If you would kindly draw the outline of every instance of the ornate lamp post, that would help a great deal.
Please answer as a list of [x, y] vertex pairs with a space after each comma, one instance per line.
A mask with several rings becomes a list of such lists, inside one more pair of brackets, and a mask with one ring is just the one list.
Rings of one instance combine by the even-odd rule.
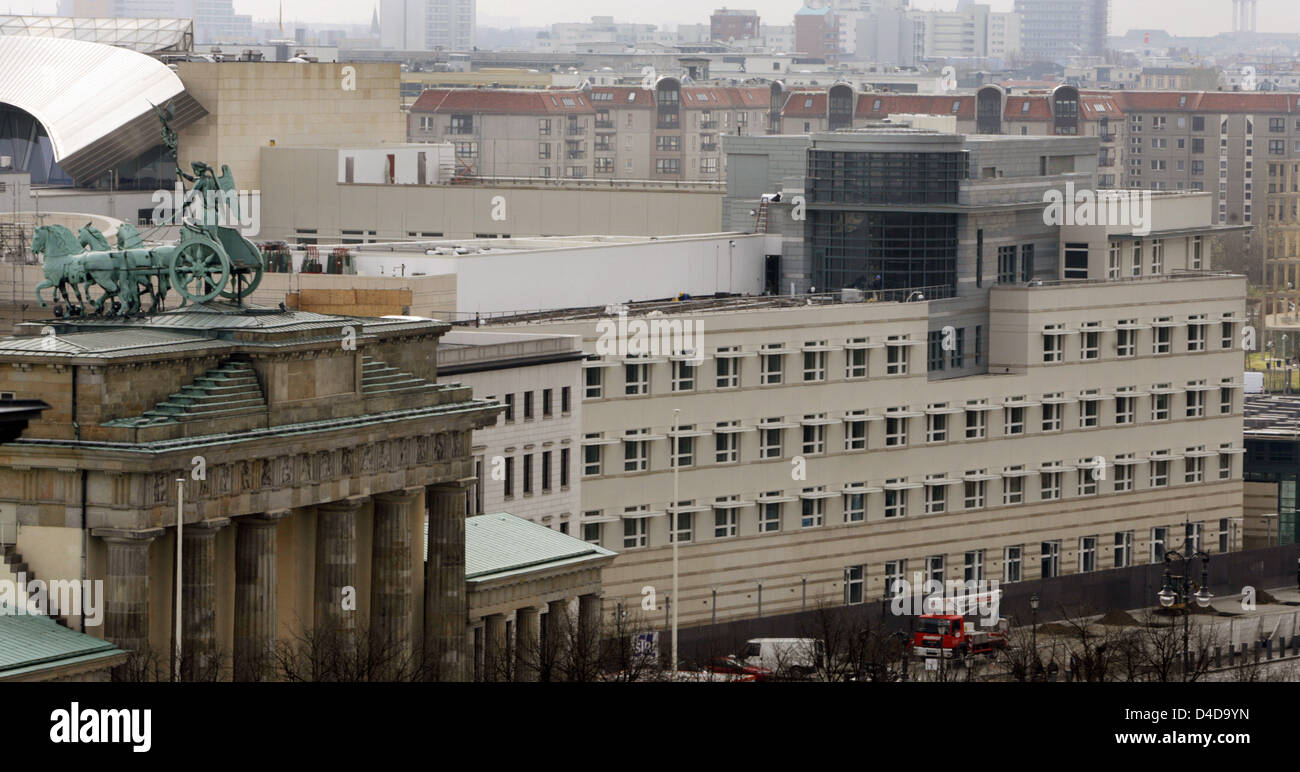
[[[1211, 557], [1206, 553], [1197, 549], [1187, 556], [1175, 550], [1168, 550], [1165, 555], [1165, 565], [1162, 588], [1157, 596], [1161, 606], [1168, 609], [1178, 606], [1183, 616], [1183, 645], [1182, 649], [1183, 681], [1187, 681], [1190, 662], [1189, 639], [1190, 602], [1194, 599], [1198, 606], [1207, 608], [1213, 597], [1208, 588], [1208, 564]], [[1201, 564], [1201, 578], [1199, 586], [1191, 581], [1188, 569], [1191, 561], [1199, 559]], [[1178, 562], [1178, 573], [1173, 572], [1174, 562]]]
[[1031, 675], [1031, 680], [1037, 680], [1040, 668], [1039, 654], [1036, 641], [1036, 622], [1037, 612], [1040, 604], [1040, 600], [1038, 595], [1034, 592], [1029, 599], [1032, 620], [1031, 625], [1031, 636], [1032, 640], [1031, 647], [1033, 655], [1033, 659]]

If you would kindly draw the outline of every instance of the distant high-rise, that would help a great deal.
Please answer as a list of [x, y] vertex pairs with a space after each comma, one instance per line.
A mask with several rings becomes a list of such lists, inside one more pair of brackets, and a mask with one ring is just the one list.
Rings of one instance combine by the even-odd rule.
[[796, 12], [794, 20], [796, 51], [810, 57], [819, 58], [831, 63], [837, 59], [841, 50], [839, 42], [839, 21], [835, 12], [829, 6], [817, 7], [806, 5]]
[[431, 50], [439, 47], [452, 50], [469, 50], [476, 45], [476, 0], [382, 0], [380, 11], [381, 43], [382, 47], [406, 50]]
[[195, 14], [195, 0], [60, 0], [57, 7], [58, 13], [63, 16], [86, 18], [108, 17], [127, 18], [193, 18]]
[[754, 39], [760, 36], [760, 18], [755, 10], [747, 10], [729, 9], [725, 8], [714, 11], [710, 18], [710, 36], [712, 40], [725, 41]]
[[1109, 23], [1109, 0], [1016, 0], [1015, 11], [1021, 18], [1021, 53], [1033, 59], [1055, 61], [1074, 56], [1101, 56], [1105, 49]]

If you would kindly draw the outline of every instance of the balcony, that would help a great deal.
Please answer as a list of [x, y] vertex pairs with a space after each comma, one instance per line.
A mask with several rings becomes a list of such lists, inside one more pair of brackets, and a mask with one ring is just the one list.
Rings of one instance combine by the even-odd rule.
[[567, 160], [580, 160], [586, 158], [586, 151], [567, 151], [565, 155]]
[[451, 125], [446, 129], [445, 134], [452, 135], [470, 135], [474, 134], [474, 127], [471, 125], [467, 126], [463, 125]]
[[1103, 133], [1098, 135], [1102, 142], [1111, 142], [1115, 141], [1116, 135], [1113, 131], [1108, 133]]
[[616, 124], [611, 120], [595, 120], [594, 125], [595, 129], [614, 129]]
[[714, 120], [707, 120], [705, 121], [701, 121], [699, 128], [702, 130], [713, 130], [717, 129], [718, 125], [718, 121]]
[[585, 128], [581, 126], [569, 125], [566, 129], [566, 134], [569, 136], [583, 136], [586, 132]]
[[1101, 159], [1098, 162], [1098, 167], [1102, 168], [1115, 167], [1115, 160], [1111, 158]]
[[701, 152], [713, 152], [718, 150], [718, 146], [717, 143], [701, 143], [700, 148]]

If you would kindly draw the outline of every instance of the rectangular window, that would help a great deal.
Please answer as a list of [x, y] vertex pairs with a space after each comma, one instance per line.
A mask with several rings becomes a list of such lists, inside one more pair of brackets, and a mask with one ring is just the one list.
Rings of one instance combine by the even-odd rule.
[[967, 410], [965, 414], [965, 435], [966, 439], [984, 439], [987, 435], [987, 411], [981, 409], [979, 410]]
[[[765, 533], [779, 532], [781, 523], [782, 503], [770, 501], [759, 504], [759, 533]], [[780, 497], [781, 491], [775, 491], [764, 494], [768, 498]]]
[[1061, 498], [1061, 472], [1040, 472], [1040, 500], [1053, 500]]
[[1120, 328], [1117, 331], [1116, 356], [1122, 358], [1135, 356], [1136, 348], [1136, 329], [1128, 329]]
[[845, 588], [845, 604], [859, 604], [864, 601], [865, 581], [865, 566], [857, 565], [844, 568]]
[[1203, 417], [1205, 413], [1205, 391], [1197, 390], [1188, 390], [1186, 393], [1186, 408], [1185, 413], [1187, 418], [1196, 418]]
[[1133, 549], [1133, 531], [1123, 531], [1114, 534], [1114, 568], [1124, 568], [1132, 565]]
[[[714, 533], [714, 538], [726, 538], [735, 537], [737, 533], [737, 509], [730, 507], [715, 508], [714, 513], [714, 518], [715, 522]], [[719, 499], [720, 503], [726, 499]]]
[[552, 490], [552, 451], [544, 451], [541, 455], [541, 488], [544, 492], [548, 492]]
[[906, 560], [894, 560], [892, 561], [886, 561], [884, 572], [884, 583], [885, 597], [890, 598], [903, 591], [906, 571]]
[[643, 432], [629, 432], [624, 442], [624, 472], [639, 472], [648, 470], [649, 450], [649, 441], [634, 439], [637, 433], [647, 433]]
[[603, 397], [603, 368], [597, 367], [590, 367], [584, 369], [585, 377], [585, 382], [584, 399], [597, 399]]
[[1220, 388], [1220, 397], [1219, 404], [1220, 414], [1232, 414], [1234, 398], [1233, 400], [1233, 388]]
[[1156, 320], [1156, 324], [1153, 329], [1153, 354], [1167, 354], [1171, 352], [1172, 338], [1172, 326], [1170, 326], [1171, 319], [1168, 317], [1162, 317]]
[[[758, 429], [760, 439], [759, 458], [778, 458], [782, 456], [782, 438], [783, 428], [765, 428], [761, 423]], [[779, 423], [781, 419], [769, 419], [769, 423]]]
[[1063, 361], [1064, 341], [1064, 336], [1059, 334], [1051, 333], [1045, 333], [1043, 336], [1043, 363], [1054, 363]]
[[567, 488], [570, 483], [570, 474], [569, 470], [570, 464], [570, 448], [562, 448], [560, 451], [560, 484], [562, 488]]
[[1134, 423], [1134, 409], [1136, 398], [1132, 397], [1117, 396], [1115, 401], [1116, 403], [1116, 416], [1115, 420], [1116, 424], [1129, 424]]
[[1152, 393], [1152, 421], [1157, 421], [1168, 420], [1170, 416], [1170, 394], [1166, 393]]
[[649, 364], [630, 364], [625, 364], [625, 395], [644, 395], [649, 393]]
[[534, 417], [534, 394], [531, 390], [523, 393], [524, 419], [527, 420], [532, 420]]
[[983, 480], [968, 480], [964, 482], [964, 507], [967, 509], [979, 509], [985, 507], [987, 481]]
[[[688, 467], [694, 464], [695, 437], [691, 436], [669, 436], [671, 466], [676, 467]], [[694, 425], [680, 426], [680, 431], [685, 433], [694, 432]]]
[[1230, 521], [1226, 518], [1221, 518], [1218, 522], [1218, 551], [1224, 553], [1229, 552], [1231, 548], [1230, 541], [1231, 537], [1230, 532]]
[[826, 365], [827, 351], [803, 351], [803, 382], [810, 382], [824, 381], [826, 377]]
[[591, 543], [599, 545], [602, 539], [601, 530], [602, 523], [583, 523], [582, 530], [583, 536], [583, 540]]
[[[822, 424], [807, 424], [802, 426], [802, 454], [807, 455], [822, 455], [825, 451], [825, 434], [826, 426]], [[824, 418], [824, 414], [804, 415], [804, 421], [815, 420], [820, 420]]]
[[1204, 316], [1190, 318], [1187, 330], [1187, 344], [1189, 352], [1197, 352], [1206, 350], [1207, 326], [1208, 323], [1204, 323]]
[[[822, 526], [824, 521], [824, 498], [811, 498], [805, 495], [801, 500], [801, 527], [806, 528]], [[804, 488], [804, 494], [814, 494], [824, 491], [823, 487]]]
[[928, 352], [927, 367], [930, 372], [935, 372], [944, 370], [945, 366], [945, 360], [943, 346], [943, 335], [942, 331], [935, 330], [928, 333]]
[[846, 490], [843, 497], [844, 517], [844, 522], [862, 522], [865, 518], [866, 506], [865, 508], [866, 497], [865, 493]]
[[675, 360], [671, 362], [672, 368], [672, 391], [693, 391], [695, 388], [695, 382], [697, 367], [690, 362]]
[[739, 461], [739, 433], [730, 431], [716, 431], [719, 429], [739, 427], [739, 420], [730, 422], [719, 422], [715, 428], [715, 463], [734, 463]]
[[[623, 519], [624, 531], [623, 547], [626, 549], [646, 547], [647, 543], [647, 518], [641, 517], [639, 518], [627, 518]], [[627, 509], [634, 511], [638, 508], [632, 507]]]
[[1098, 491], [1097, 480], [1098, 472], [1097, 468], [1090, 459], [1080, 459], [1077, 471], [1077, 495], [1082, 496], [1095, 495]]
[[1040, 548], [1040, 577], [1045, 579], [1060, 576], [1060, 541], [1043, 541]]
[[[906, 512], [907, 494], [907, 489], [903, 488], [896, 489], [886, 488], [884, 492], [885, 505], [884, 508], [884, 515], [886, 519], [905, 516]], [[889, 482], [902, 482], [898, 480]]]
[[926, 564], [926, 579], [930, 581], [938, 582], [942, 584], [944, 581], [945, 559], [943, 555], [934, 555], [925, 558]]
[[1200, 483], [1204, 478], [1204, 456], [1189, 456], [1184, 458], [1184, 482], [1188, 484]]
[[1015, 246], [1000, 246], [997, 251], [998, 267], [998, 283], [1014, 283], [1016, 279], [1016, 272], [1015, 268], [1016, 260], [1016, 250]]
[[965, 582], [980, 582], [984, 580], [984, 550], [967, 551], [964, 555], [963, 577]]
[[1232, 475], [1232, 455], [1230, 454], [1221, 452], [1219, 456], [1219, 479], [1230, 479]]
[[886, 447], [905, 446], [907, 443], [907, 418], [886, 416], [886, 439], [885, 443]]
[[503, 490], [505, 498], [510, 498], [514, 496], [514, 473], [515, 459], [510, 455], [505, 458], [504, 481]]
[[571, 411], [571, 387], [565, 385], [561, 390], [561, 413], [565, 415], [569, 414]]
[[1082, 399], [1079, 403], [1079, 428], [1093, 428], [1099, 426], [1099, 412], [1100, 402], [1096, 399]]
[[[1134, 467], [1126, 463], [1122, 464], [1118, 463], [1121, 457], [1117, 457], [1117, 462], [1113, 470], [1114, 478], [1114, 490], [1117, 492], [1124, 492], [1133, 490], [1134, 482]], [[1131, 458], [1131, 454], [1128, 454], [1128, 458]]]
[[865, 378], [867, 375], [867, 356], [868, 350], [865, 348], [848, 348], [846, 351], [846, 372], [845, 377], [848, 379]]
[[1095, 360], [1099, 358], [1100, 346], [1100, 332], [1096, 330], [1090, 330], [1085, 327], [1081, 332], [1080, 356], [1082, 360]]
[[1153, 458], [1150, 463], [1151, 467], [1150, 472], [1150, 487], [1167, 487], [1169, 480], [1169, 460], [1165, 460]]
[[1004, 476], [1003, 483], [1003, 505], [1010, 505], [1019, 504], [1023, 502], [1024, 487], [1024, 477], [1018, 475]]
[[[739, 387], [740, 382], [740, 371], [741, 359], [737, 357], [719, 356], [715, 359], [716, 367], [716, 387], [720, 389]], [[724, 353], [721, 348], [718, 353]], [[733, 351], [733, 348], [726, 351]]]
[[[694, 512], [669, 511], [670, 533], [670, 543], [690, 543], [693, 539]], [[683, 508], [693, 506], [693, 501], [682, 501], [677, 503], [677, 508]]]
[[1042, 406], [1042, 415], [1041, 430], [1044, 432], [1061, 431], [1062, 425], [1063, 405], [1058, 403], [1044, 403]]
[[1004, 410], [1004, 435], [1016, 435], [1023, 434], [1025, 430], [1024, 414], [1025, 412], [1025, 407], [1006, 407]]
[[[926, 415], [927, 432], [926, 441], [932, 443], [947, 441], [947, 435], [948, 415], [940, 413]], [[942, 409], [947, 406], [939, 406]]]
[[1080, 538], [1079, 547], [1079, 568], [1080, 572], [1091, 572], [1097, 570], [1097, 536], [1085, 536]]
[[925, 514], [938, 514], [946, 511], [947, 489], [947, 484], [925, 484]]
[[1151, 531], [1151, 563], [1158, 563], [1163, 562], [1167, 546], [1168, 531], [1167, 527], [1153, 527]]
[[777, 385], [782, 383], [783, 374], [782, 370], [784, 354], [777, 353], [771, 354], [760, 354], [761, 365], [760, 376], [760, 384], [765, 385]]
[[553, 417], [553, 389], [543, 389], [542, 396], [542, 407], [543, 417]]
[[[908, 345], [887, 345], [886, 375], [902, 375], [908, 373]], [[891, 335], [891, 340], [896, 339]]]
[[849, 451], [866, 449], [868, 424], [865, 418], [855, 420], [854, 416], [864, 416], [866, 411], [854, 411], [845, 418], [844, 426], [845, 450]]
[[[590, 444], [583, 447], [583, 476], [589, 476], [600, 475], [602, 463], [602, 445]], [[586, 438], [593, 439], [598, 439], [600, 435], [597, 434], [593, 435], [589, 434]]]
[[1013, 546], [1009, 546], [1004, 549], [1004, 582], [1017, 582], [1022, 580], [1022, 546], [1017, 545]]
[[533, 493], [533, 454], [526, 454], [522, 456], [523, 476], [523, 491], [525, 495]]
[[505, 421], [510, 422], [514, 421], [514, 394], [505, 394], [505, 408], [504, 415]]

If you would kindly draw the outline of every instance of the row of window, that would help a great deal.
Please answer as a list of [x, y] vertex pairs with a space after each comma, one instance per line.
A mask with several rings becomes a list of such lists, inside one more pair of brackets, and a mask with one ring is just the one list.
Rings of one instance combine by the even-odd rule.
[[[1077, 573], [1088, 573], [1102, 568], [1103, 551], [1110, 551], [1110, 568], [1125, 568], [1136, 564], [1135, 531], [1127, 530], [1111, 534], [1082, 536], [1077, 539]], [[1026, 577], [1027, 563], [1034, 555], [1025, 544], [1001, 547], [1002, 561], [1001, 581], [1006, 583], [1023, 581]], [[1037, 550], [1040, 578], [1050, 578], [1062, 575], [1062, 539], [1039, 542]], [[900, 559], [883, 562], [883, 598], [891, 598], [903, 590], [902, 582], [913, 582], [915, 577], [908, 576], [908, 559]], [[859, 564], [844, 567], [845, 602], [850, 605], [867, 601], [866, 583], [868, 565]], [[986, 581], [986, 549], [963, 552], [961, 567], [963, 582]], [[920, 565], [916, 570], [923, 582], [932, 581], [945, 584], [948, 574], [947, 555], [930, 555], [919, 560]], [[1163, 562], [1174, 528], [1158, 525], [1150, 530], [1148, 561], [1153, 564]], [[1204, 549], [1204, 523], [1186, 523], [1183, 527], [1183, 549], [1190, 552]], [[1229, 519], [1218, 519], [1218, 553], [1228, 553], [1232, 547]]]
[[[713, 435], [712, 461], [721, 465], [741, 462], [743, 445], [760, 460], [779, 459], [794, 454], [812, 456], [827, 454], [834, 447], [828, 427], [843, 425], [840, 446], [845, 453], [878, 448], [903, 448], [913, 441], [910, 420], [924, 418], [924, 443], [941, 443], [1030, 434], [1029, 407], [1039, 407], [1037, 430], [1046, 433], [1066, 430], [1066, 406], [1077, 401], [1060, 393], [1044, 395], [1042, 403], [1011, 399], [1000, 405], [979, 404], [951, 407], [946, 402], [929, 405], [924, 413], [910, 411], [905, 407], [888, 409], [882, 414], [868, 414], [866, 410], [847, 411], [842, 419], [825, 413], [807, 414], [795, 423], [779, 417], [766, 418], [746, 427], [740, 420], [718, 421], [709, 429], [686, 424], [665, 436], [652, 434], [650, 428], [628, 429], [621, 437], [607, 438], [598, 432], [583, 435], [583, 476], [607, 475], [605, 446], [623, 445], [623, 472], [646, 472], [651, 470], [651, 442], [668, 439], [669, 467], [688, 467], [707, 462], [709, 450], [703, 438]], [[1101, 404], [1108, 399], [1097, 393], [1080, 395], [1074, 425], [1081, 429], [1138, 424], [1138, 397], [1150, 396], [1149, 423], [1174, 420], [1173, 395], [1180, 390], [1161, 383], [1150, 394], [1127, 387], [1114, 397], [1113, 421], [1103, 424]], [[1206, 418], [1209, 387], [1197, 382], [1187, 386], [1179, 418]], [[1217, 415], [1232, 415], [1236, 405], [1235, 386], [1217, 388]], [[989, 412], [1002, 412], [1001, 435], [990, 435]], [[871, 442], [870, 422], [883, 422], [883, 436]], [[798, 430], [795, 447], [786, 448], [786, 430]], [[742, 435], [752, 432], [757, 435], [755, 443], [741, 443]]]
[[[535, 396], [539, 392], [527, 391], [519, 394], [511, 393], [505, 394], [503, 398], [504, 407], [503, 420], [508, 423], [516, 421], [516, 408], [520, 401], [515, 398], [521, 396], [523, 420], [534, 420], [536, 416], [535, 411]], [[555, 405], [554, 394], [555, 390], [551, 388], [545, 388], [540, 391], [541, 418], [551, 418], [555, 416], [554, 409]], [[559, 406], [561, 415], [568, 415], [571, 411], [571, 387], [566, 386], [560, 388], [560, 397]], [[487, 396], [487, 400], [491, 401], [496, 400], [496, 396]]]
[[[1096, 466], [1093, 459], [1079, 459], [1077, 467], [1054, 462], [1026, 470], [1023, 464], [990, 474], [987, 470], [970, 470], [955, 479], [942, 474], [928, 475], [923, 483], [891, 478], [877, 488], [864, 483], [849, 483], [839, 490], [829, 490], [823, 485], [803, 488], [796, 496], [769, 490], [750, 502], [737, 494], [719, 497], [709, 504], [685, 499], [667, 507], [664, 512], [651, 511], [650, 505], [625, 506], [621, 514], [623, 549], [649, 547], [649, 519], [666, 514], [669, 522], [668, 541], [691, 542], [698, 538], [697, 529], [712, 527], [712, 539], [741, 536], [739, 510], [757, 506], [756, 534], [777, 533], [794, 524], [783, 525], [787, 512], [784, 505], [798, 503], [798, 529], [817, 528], [827, 524], [827, 502], [839, 498], [843, 523], [860, 523], [868, 521], [870, 496], [879, 495], [880, 516], [888, 521], [914, 514], [938, 514], [987, 508], [996, 493], [989, 490], [989, 482], [1001, 480], [1000, 506], [1014, 506], [1036, 501], [1054, 501], [1066, 498], [1065, 475], [1074, 472], [1073, 498], [1099, 495], [1105, 487], [1116, 493], [1168, 487], [1174, 484], [1197, 484], [1207, 481], [1206, 458], [1217, 457], [1217, 480], [1232, 480], [1234, 449], [1208, 451], [1201, 447], [1187, 449], [1186, 455], [1172, 455], [1168, 450], [1156, 451], [1143, 460], [1130, 453]], [[603, 511], [584, 512], [584, 532], [584, 538], [593, 541], [602, 539]], [[1139, 464], [1149, 464], [1143, 487], [1137, 487]], [[961, 511], [950, 488], [960, 484]], [[1172, 463], [1182, 459], [1181, 475], [1174, 477]], [[700, 523], [695, 515], [712, 513], [710, 521]]]
[[[1083, 323], [1078, 330], [1067, 329], [1060, 323], [1045, 325], [1042, 334], [1042, 362], [1047, 363], [1065, 362], [1066, 338], [1075, 335], [1079, 336], [1078, 354], [1081, 361], [1102, 359], [1101, 335], [1107, 332], [1115, 332], [1114, 349], [1116, 358], [1137, 357], [1139, 348], [1139, 331], [1150, 329], [1150, 355], [1166, 355], [1174, 353], [1174, 328], [1183, 324], [1174, 322], [1171, 316], [1156, 317], [1151, 323], [1140, 323], [1135, 319], [1120, 320], [1114, 328], [1102, 327], [1100, 322]], [[1186, 322], [1185, 349], [1177, 353], [1195, 353], [1208, 351], [1212, 339], [1210, 329], [1212, 322], [1203, 314], [1189, 316]], [[1235, 346], [1235, 320], [1219, 321], [1215, 341], [1220, 350], [1231, 349]]]
[[[537, 454], [527, 452], [517, 457], [512, 455], [503, 457], [504, 465], [502, 470], [503, 496], [507, 501], [516, 495], [516, 482], [522, 482], [518, 492], [526, 496], [536, 492], [539, 485], [541, 493], [551, 493], [556, 477], [553, 468], [554, 451], [547, 450]], [[567, 489], [570, 483], [570, 464], [571, 454], [569, 448], [560, 448], [559, 453], [558, 482], [562, 490]], [[535, 479], [534, 470], [539, 465], [535, 463], [535, 456], [540, 458], [539, 476]], [[515, 467], [521, 470], [518, 474]]]

